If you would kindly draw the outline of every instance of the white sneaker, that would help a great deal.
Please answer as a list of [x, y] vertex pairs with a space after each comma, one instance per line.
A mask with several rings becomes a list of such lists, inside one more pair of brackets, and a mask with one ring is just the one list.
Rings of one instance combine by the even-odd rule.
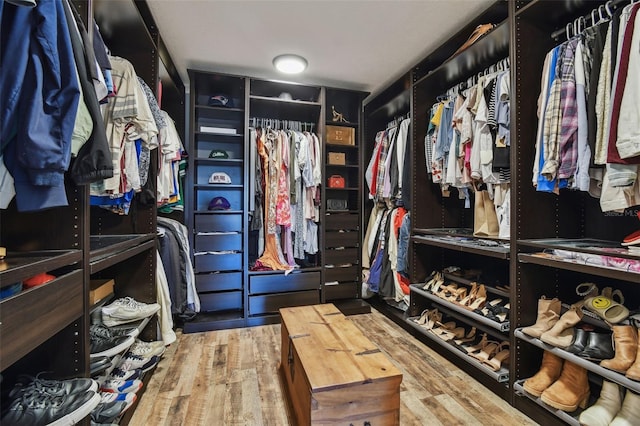
[[123, 393], [134, 393], [141, 389], [143, 385], [142, 381], [137, 379], [133, 380], [107, 379], [101, 385], [100, 390], [104, 392]]
[[157, 303], [150, 303], [150, 304], [139, 302], [130, 297], [126, 297], [118, 299], [106, 306], [102, 307], [102, 321], [105, 326], [110, 327], [143, 319], [151, 316], [160, 310], [160, 305]]
[[160, 356], [166, 351], [166, 347], [163, 341], [145, 342], [138, 339], [129, 347], [128, 353], [145, 357], [150, 357], [156, 355]]
[[145, 372], [153, 368], [159, 362], [160, 358], [159, 356], [144, 357], [132, 354], [127, 353], [119, 362], [116, 368], [125, 371], [139, 369]]
[[106, 392], [102, 391], [104, 392], [100, 392], [101, 399], [101, 403], [107, 403], [115, 401], [123, 401], [127, 403], [126, 408], [121, 411], [125, 411], [136, 401], [137, 397], [135, 393], [122, 393]]

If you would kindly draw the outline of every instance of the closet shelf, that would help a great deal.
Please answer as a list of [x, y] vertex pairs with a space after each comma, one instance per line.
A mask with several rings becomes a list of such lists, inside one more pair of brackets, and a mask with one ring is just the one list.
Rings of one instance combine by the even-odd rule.
[[197, 214], [205, 214], [210, 215], [217, 214], [215, 215], [222, 214], [241, 214], [244, 212], [241, 210], [195, 210], [194, 213]]
[[483, 283], [481, 279], [474, 280], [470, 280], [453, 274], [444, 273], [444, 278], [458, 283], [470, 286], [474, 282], [484, 284], [487, 292], [501, 296], [507, 298], [511, 297], [508, 292], [504, 291]]
[[327, 187], [326, 190], [329, 191], [358, 191], [359, 189], [360, 188], [354, 187], [337, 188], [333, 188]]
[[194, 188], [199, 189], [240, 189], [244, 188], [244, 185], [230, 184], [210, 184], [206, 183], [208, 184], [198, 184], [194, 185]]
[[359, 211], [357, 210], [331, 210], [327, 209], [326, 212], [327, 215], [331, 214], [340, 213], [359, 213]]
[[[536, 397], [526, 392], [523, 387], [524, 380], [519, 380], [514, 383], [514, 390], [517, 395], [529, 399], [553, 414], [563, 421], [567, 424], [573, 426], [580, 426], [580, 423], [577, 418], [564, 411], [556, 409], [546, 404], [542, 401], [540, 397]], [[578, 409], [575, 413], [579, 415], [582, 409]]]
[[3, 286], [19, 282], [24, 280], [39, 273], [51, 271], [59, 268], [77, 263], [82, 260], [82, 252], [79, 250], [46, 250], [44, 251], [22, 252], [13, 252], [9, 251], [5, 258], [0, 261], [0, 282]]
[[219, 111], [230, 112], [244, 112], [244, 109], [240, 108], [230, 108], [221, 106], [217, 106], [199, 105], [196, 104], [195, 106], [197, 110], [198, 109], [207, 111], [207, 110], [219, 112]]
[[510, 251], [509, 247], [482, 246], [472, 243], [477, 239], [470, 239], [462, 237], [456, 237], [429, 235], [413, 235], [411, 238], [414, 243], [423, 244], [453, 250], [502, 259], [509, 259]]
[[508, 332], [510, 328], [510, 323], [507, 321], [499, 323], [455, 304], [439, 297], [421, 288], [422, 284], [410, 284], [410, 290], [415, 293], [434, 302], [471, 320], [477, 322], [495, 330], [502, 332]]
[[218, 159], [203, 157], [198, 157], [194, 159], [195, 162], [203, 164], [208, 164], [223, 165], [227, 164], [234, 165], [239, 165], [243, 164], [244, 160], [242, 159]]
[[90, 274], [93, 274], [123, 261], [140, 253], [155, 247], [155, 234], [127, 234], [123, 235], [90, 235]]
[[358, 145], [349, 145], [330, 143], [325, 143], [325, 146], [333, 149], [337, 148], [352, 149], [358, 149]]
[[356, 128], [360, 125], [356, 122], [336, 122], [328, 120], [324, 123], [327, 125], [339, 127], [351, 127]]
[[[508, 331], [506, 334], [491, 327], [486, 326], [480, 323], [466, 323], [467, 325], [475, 327], [477, 329], [476, 333], [480, 331], [486, 333], [490, 336], [493, 336], [495, 341], [496, 340], [504, 341], [509, 339]], [[442, 305], [437, 309], [446, 315], [457, 319], [461, 321], [468, 321], [468, 317], [461, 314], [456, 311], [451, 310], [446, 307]]]
[[330, 164], [326, 164], [326, 167], [329, 168], [351, 168], [358, 169], [359, 167], [358, 165], [346, 164], [347, 165]]
[[282, 99], [274, 97], [261, 96], [255, 95], [250, 95], [250, 99], [260, 101], [280, 103], [296, 105], [305, 105], [321, 107], [321, 103], [319, 102], [308, 101], [298, 100], [292, 100]]
[[414, 321], [418, 317], [408, 317], [405, 321], [412, 327], [432, 341], [433, 341], [445, 349], [450, 353], [470, 364], [475, 367], [480, 371], [489, 376], [499, 383], [504, 383], [508, 382], [509, 376], [508, 368], [504, 367], [497, 371], [492, 370], [480, 362], [449, 343], [439, 338], [432, 333], [423, 328]]
[[580, 366], [610, 381], [617, 383], [626, 388], [638, 393], [640, 392], [640, 383], [629, 379], [625, 375], [605, 368], [596, 363], [577, 356], [564, 350], [547, 344], [536, 338], [533, 338], [523, 333], [521, 328], [517, 328], [514, 332], [515, 337], [554, 354], [562, 358]]
[[[275, 270], [263, 271], [255, 271], [249, 270], [248, 273], [250, 276], [261, 275], [272, 275], [279, 274], [284, 275], [286, 271]], [[314, 267], [299, 268], [295, 268], [289, 273], [304, 272], [308, 272], [321, 271], [323, 267], [319, 267], [314, 266]]]
[[194, 135], [199, 136], [209, 136], [216, 137], [216, 139], [227, 138], [240, 138], [244, 137], [244, 134], [236, 134], [220, 133], [208, 132], [194, 131]]
[[546, 254], [538, 253], [539, 254], [518, 253], [518, 261], [522, 263], [529, 263], [577, 272], [594, 275], [631, 282], [640, 283], [640, 273], [630, 272], [606, 266], [596, 266], [573, 262], [566, 260], [562, 260], [558, 258], [553, 258]]
[[568, 239], [553, 238], [549, 239], [532, 239], [518, 240], [518, 246], [531, 247], [542, 249], [555, 249], [606, 256], [617, 257], [631, 259], [640, 260], [640, 253], [636, 253], [629, 251], [626, 247], [621, 246], [620, 242], [606, 240], [592, 239]]

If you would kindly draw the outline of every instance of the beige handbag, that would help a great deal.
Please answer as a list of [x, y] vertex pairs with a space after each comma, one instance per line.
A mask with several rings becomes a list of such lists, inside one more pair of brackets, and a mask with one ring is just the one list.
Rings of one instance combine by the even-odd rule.
[[480, 190], [476, 188], [474, 204], [474, 231], [473, 235], [476, 237], [498, 237], [499, 233], [499, 225], [493, 200], [491, 199], [487, 190]]

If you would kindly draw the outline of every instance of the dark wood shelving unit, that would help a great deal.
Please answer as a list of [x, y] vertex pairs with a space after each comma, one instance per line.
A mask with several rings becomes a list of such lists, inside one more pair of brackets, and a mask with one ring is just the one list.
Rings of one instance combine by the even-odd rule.
[[321, 107], [323, 103], [319, 102], [299, 100], [291, 100], [272, 97], [254, 95], [250, 95], [250, 99], [258, 101], [272, 102], [295, 105], [298, 106], [302, 105], [307, 106]]
[[414, 243], [434, 246], [456, 251], [458, 251], [501, 259], [509, 260], [510, 250], [502, 247], [485, 247], [459, 242], [445, 240], [437, 236], [415, 235], [410, 238]]
[[155, 234], [132, 234], [128, 235], [92, 235], [90, 238], [90, 273], [94, 274], [150, 249], [155, 248]]
[[82, 252], [79, 250], [47, 250], [45, 251], [21, 252], [9, 252], [3, 260], [0, 260], [0, 281], [4, 285], [21, 281], [39, 273], [51, 271], [60, 268], [78, 263], [82, 261]]

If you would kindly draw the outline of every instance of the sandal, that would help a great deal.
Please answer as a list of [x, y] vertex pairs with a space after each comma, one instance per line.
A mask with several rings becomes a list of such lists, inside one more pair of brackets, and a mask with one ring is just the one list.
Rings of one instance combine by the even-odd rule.
[[475, 338], [476, 331], [476, 327], [472, 327], [470, 331], [463, 337], [454, 340], [454, 343], [458, 345], [462, 345], [463, 343], [467, 343], [473, 341]]
[[441, 335], [439, 334], [444, 334], [456, 328], [456, 324], [454, 321], [450, 321], [445, 323], [439, 321], [436, 323], [438, 326], [431, 329], [432, 332], [437, 336]]
[[428, 311], [426, 321], [425, 323], [421, 325], [424, 328], [428, 330], [432, 330], [435, 325], [441, 321], [442, 317], [442, 313], [438, 312], [437, 308], [430, 311]]
[[467, 306], [475, 297], [478, 291], [478, 285], [476, 282], [472, 282], [471, 285], [471, 289], [466, 296], [462, 298], [459, 302], [460, 305]]
[[429, 312], [429, 311], [430, 310], [427, 309], [423, 310], [419, 318], [413, 318], [413, 321], [418, 324], [420, 325], [424, 325], [426, 323]]
[[488, 366], [491, 370], [496, 371], [500, 370], [502, 367], [502, 363], [507, 364], [508, 362], [510, 353], [509, 346], [510, 345], [508, 341], [503, 341], [498, 347], [495, 354], [492, 358], [482, 361], [484, 365]]
[[423, 290], [430, 291], [433, 286], [434, 286], [436, 282], [442, 279], [441, 273], [435, 271], [430, 274], [430, 275], [427, 279], [426, 283], [425, 284], [422, 288]]
[[480, 284], [477, 291], [476, 296], [468, 305], [469, 310], [481, 309], [484, 305], [485, 304], [487, 295], [485, 287], [483, 284]]
[[[625, 320], [629, 315], [629, 310], [623, 305], [624, 301], [624, 298], [620, 290], [612, 291], [611, 286], [603, 289], [601, 296], [589, 297], [584, 301], [584, 307], [596, 314], [608, 323], [615, 324]], [[619, 301], [613, 299], [618, 295]]]
[[478, 351], [469, 354], [475, 358], [479, 361], [483, 363], [491, 358], [496, 352], [500, 344], [494, 341], [486, 341], [485, 345]]
[[455, 327], [454, 329], [446, 331], [441, 334], [437, 335], [439, 337], [445, 341], [451, 341], [457, 338], [458, 339], [464, 338], [465, 334], [465, 329], [462, 327]]
[[462, 346], [465, 351], [469, 354], [473, 353], [478, 351], [487, 344], [487, 334], [483, 333], [482, 337], [478, 343], [472, 346]]

